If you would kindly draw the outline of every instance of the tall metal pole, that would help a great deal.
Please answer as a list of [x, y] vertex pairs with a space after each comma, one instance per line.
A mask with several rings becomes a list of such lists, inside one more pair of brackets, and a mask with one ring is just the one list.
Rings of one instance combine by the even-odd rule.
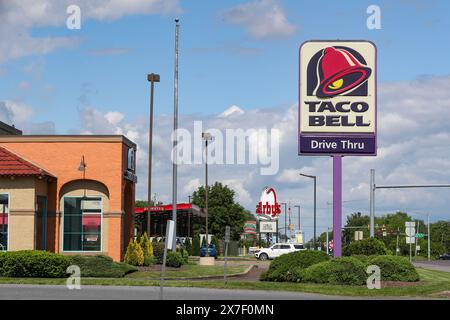
[[371, 168], [370, 173], [370, 238], [374, 238], [374, 222], [375, 202], [375, 170]]
[[147, 200], [148, 204], [147, 217], [147, 234], [149, 238], [151, 235], [151, 219], [150, 208], [151, 204], [152, 170], [152, 145], [153, 127], [154, 93], [154, 82], [160, 82], [160, 76], [156, 74], [152, 73], [147, 76], [147, 80], [151, 82], [150, 97], [150, 106], [149, 129], [149, 151], [148, 174], [148, 189]]
[[314, 176], [314, 238], [313, 240], [314, 250], [318, 249], [316, 247], [316, 201], [316, 176]]
[[286, 239], [287, 237], [287, 203], [282, 203], [280, 204], [284, 205], [284, 210], [285, 222], [284, 227], [285, 233], [284, 231]]
[[205, 142], [205, 204], [206, 224], [205, 228], [206, 234], [206, 242], [205, 240], [206, 247], [206, 251], [205, 256], [207, 257], [209, 256], [208, 243], [208, 189], [209, 191], [208, 184], [208, 139], [206, 139]]
[[329, 255], [329, 229], [327, 226], [326, 237], [326, 254]]
[[428, 239], [427, 243], [428, 255], [428, 261], [432, 260], [431, 259], [430, 254], [430, 235], [431, 237], [430, 232], [430, 216], [428, 212], [427, 214], [427, 235]]
[[177, 223], [177, 143], [178, 115], [178, 69], [179, 47], [179, 20], [178, 18], [174, 20], [176, 24], [175, 33], [175, 59], [174, 82], [174, 123], [173, 132], [174, 136], [173, 147], [173, 170], [172, 193], [172, 218], [174, 222], [174, 232], [172, 245], [172, 249], [175, 253], [176, 249]]

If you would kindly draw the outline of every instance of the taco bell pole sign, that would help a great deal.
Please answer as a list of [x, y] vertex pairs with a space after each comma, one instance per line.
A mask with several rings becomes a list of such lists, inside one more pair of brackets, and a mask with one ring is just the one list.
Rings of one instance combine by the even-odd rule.
[[342, 200], [342, 156], [370, 155], [374, 156], [377, 152], [376, 70], [376, 47], [371, 41], [336, 41], [307, 41], [300, 46], [299, 67], [299, 136], [298, 151], [299, 155], [327, 155], [333, 157], [333, 223], [335, 256], [341, 256], [341, 222]]

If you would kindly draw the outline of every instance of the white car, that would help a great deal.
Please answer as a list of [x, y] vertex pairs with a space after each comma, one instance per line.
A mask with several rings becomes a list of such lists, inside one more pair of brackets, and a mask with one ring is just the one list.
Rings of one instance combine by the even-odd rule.
[[255, 257], [258, 259], [262, 260], [273, 259], [283, 254], [299, 251], [306, 250], [303, 244], [281, 243], [277, 243], [268, 248], [263, 248], [259, 250], [255, 251]]

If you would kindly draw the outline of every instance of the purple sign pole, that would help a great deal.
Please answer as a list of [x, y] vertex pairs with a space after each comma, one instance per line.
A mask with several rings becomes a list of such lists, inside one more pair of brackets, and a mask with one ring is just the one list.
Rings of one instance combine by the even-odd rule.
[[341, 228], [342, 220], [342, 155], [333, 155], [333, 253], [334, 257], [341, 257], [342, 253]]

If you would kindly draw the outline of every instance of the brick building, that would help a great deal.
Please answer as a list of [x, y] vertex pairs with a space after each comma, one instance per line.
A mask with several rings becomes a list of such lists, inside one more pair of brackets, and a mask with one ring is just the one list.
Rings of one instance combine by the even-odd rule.
[[133, 220], [136, 178], [135, 173], [135, 159], [136, 145], [125, 137], [118, 135], [51, 135], [43, 136], [21, 135], [0, 135], [0, 250], [19, 250], [28, 249], [45, 250], [66, 254], [102, 254], [107, 255], [118, 261], [122, 259], [128, 243], [133, 235], [134, 225]]

